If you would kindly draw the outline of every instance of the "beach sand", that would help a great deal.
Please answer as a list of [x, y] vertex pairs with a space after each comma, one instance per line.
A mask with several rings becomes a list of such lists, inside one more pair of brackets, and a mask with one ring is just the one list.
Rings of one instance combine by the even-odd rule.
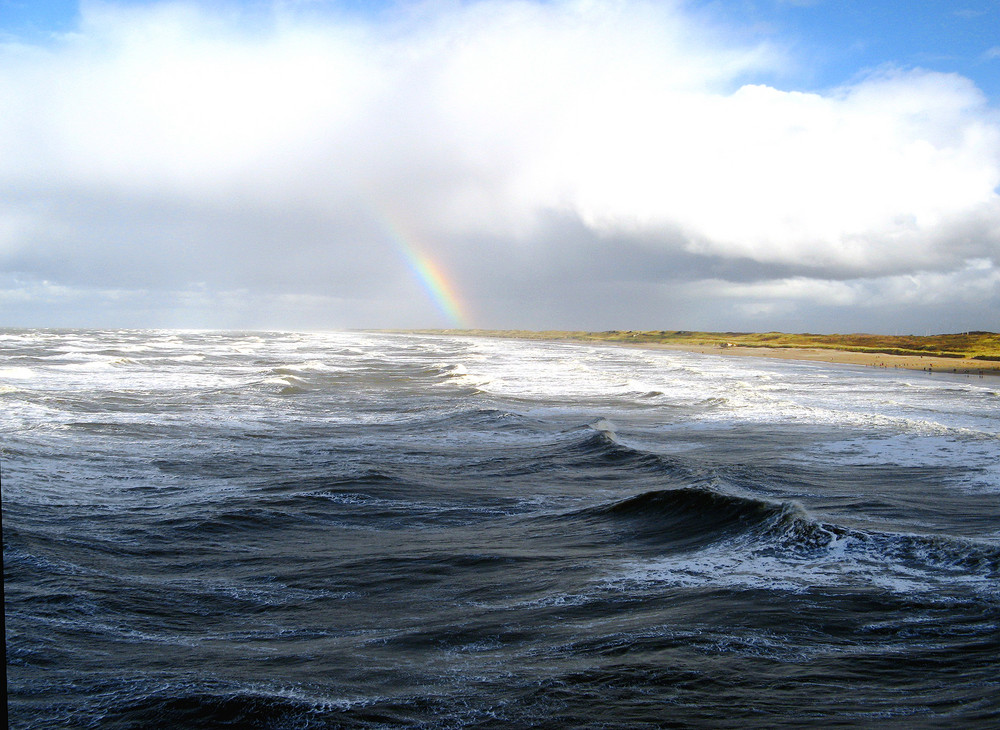
[[838, 364], [845, 364], [878, 368], [897, 368], [937, 373], [1000, 376], [1000, 362], [927, 356], [896, 355], [875, 353], [864, 353], [818, 348], [778, 348], [734, 346], [728, 347], [647, 343], [637, 343], [635, 347], [684, 351], [723, 356], [742, 356], [813, 361]]

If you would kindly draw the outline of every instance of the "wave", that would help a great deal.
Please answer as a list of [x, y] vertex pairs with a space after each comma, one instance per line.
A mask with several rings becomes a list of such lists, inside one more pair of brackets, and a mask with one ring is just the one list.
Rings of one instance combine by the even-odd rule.
[[468, 375], [468, 371], [465, 365], [461, 363], [457, 363], [453, 364], [443, 365], [437, 366], [435, 374], [441, 377], [463, 377]]
[[531, 724], [526, 716], [523, 722], [500, 722], [513, 708], [471, 705], [466, 698], [435, 694], [406, 694], [395, 692], [387, 696], [370, 693], [354, 698], [321, 696], [300, 688], [280, 689], [253, 686], [228, 689], [207, 682], [203, 685], [183, 685], [146, 693], [129, 700], [116, 691], [106, 700], [98, 722], [86, 724], [112, 730], [136, 730], [155, 727], [172, 728], [242, 728], [263, 730], [269, 728], [357, 728], [362, 729], [400, 727], [493, 727], [501, 725]]
[[233, 495], [230, 499], [188, 505], [166, 511], [152, 519], [151, 534], [165, 540], [215, 539], [221, 536], [245, 536], [257, 539], [269, 532], [340, 528], [367, 531], [392, 531], [416, 527], [444, 527], [481, 523], [510, 514], [516, 505], [514, 500], [500, 497], [486, 504], [469, 502], [453, 495], [441, 495], [423, 482], [377, 470], [367, 470], [352, 474], [334, 476], [317, 473], [296, 478], [261, 483], [251, 492]]
[[865, 573], [877, 574], [881, 565], [898, 577], [917, 576], [920, 585], [932, 585], [932, 574], [964, 575], [996, 593], [1000, 588], [1000, 546], [993, 542], [965, 538], [860, 529], [815, 518], [797, 501], [770, 499], [742, 491], [734, 494], [723, 474], [728, 468], [694, 466], [679, 459], [646, 452], [626, 445], [611, 422], [602, 418], [572, 432], [577, 438], [566, 450], [587, 457], [587, 466], [611, 465], [619, 481], [648, 478], [641, 475], [653, 474], [661, 488], [643, 491], [625, 498], [562, 514], [557, 519], [610, 529], [661, 552], [680, 553], [710, 549], [726, 554], [725, 560], [753, 560], [761, 556], [780, 561], [792, 573], [802, 568], [802, 562], [818, 561], [825, 571], [839, 560], [847, 561], [847, 573], [863, 564]]
[[264, 382], [280, 386], [279, 394], [289, 395], [335, 388], [344, 392], [357, 392], [406, 389], [414, 393], [422, 392], [424, 388], [437, 385], [466, 385], [474, 391], [476, 383], [470, 380], [463, 364], [445, 364], [393, 363], [380, 358], [363, 358], [346, 365], [339, 365], [317, 360], [310, 360], [298, 363], [287, 363], [268, 368]]
[[283, 365], [272, 368], [272, 372], [278, 375], [299, 375], [303, 373], [314, 372], [319, 372], [319, 373], [336, 371], [340, 368], [328, 365], [324, 362], [319, 360], [309, 360], [303, 362]]
[[73, 362], [61, 365], [51, 365], [52, 370], [59, 370], [85, 372], [98, 372], [128, 366], [132, 366], [137, 364], [135, 360], [127, 357], [103, 357], [100, 359], [93, 359], [82, 362]]
[[247, 689], [227, 692], [213, 692], [207, 689], [193, 688], [189, 691], [161, 692], [137, 698], [128, 704], [122, 703], [106, 709], [100, 723], [101, 727], [113, 730], [154, 727], [214, 728], [226, 727], [241, 728], [304, 727], [325, 726], [324, 718], [349, 709], [357, 703], [308, 697], [295, 693], [272, 693]]
[[604, 418], [599, 418], [587, 425], [571, 429], [564, 433], [572, 439], [562, 447], [561, 457], [571, 459], [574, 465], [590, 469], [603, 467], [616, 469], [615, 474], [618, 478], [654, 473], [665, 479], [674, 474], [687, 484], [700, 480], [702, 475], [673, 458], [632, 447], [621, 438], [612, 422]]
[[479, 407], [469, 408], [464, 407], [438, 415], [428, 414], [421, 422], [422, 429], [433, 429], [440, 432], [449, 433], [459, 428], [466, 430], [470, 428], [492, 431], [498, 430], [521, 429], [537, 427], [538, 423], [516, 412], [502, 409], [486, 407]]
[[315, 389], [316, 386], [304, 379], [290, 374], [286, 374], [278, 377], [270, 378], [265, 382], [281, 386], [278, 392], [282, 395], [295, 395], [305, 393]]
[[855, 529], [815, 519], [798, 502], [782, 502], [727, 494], [711, 488], [698, 486], [646, 491], [628, 498], [562, 515], [561, 520], [584, 521], [592, 531], [596, 523], [646, 547], [647, 558], [631, 562], [624, 578], [630, 581], [748, 587], [797, 591], [819, 586], [873, 586], [901, 594], [937, 592], [942, 584], [963, 585], [972, 590], [994, 595], [1000, 592], [1000, 547], [996, 543], [963, 538]]
[[890, 533], [869, 533], [851, 530], [847, 535], [859, 544], [852, 551], [871, 560], [885, 561], [907, 570], [933, 570], [948, 574], [960, 580], [963, 573], [968, 578], [981, 578], [993, 581], [992, 592], [1000, 593], [1000, 584], [995, 583], [1000, 579], [1000, 546], [986, 542], [946, 536]]
[[773, 530], [777, 525], [792, 523], [804, 515], [804, 510], [796, 503], [777, 503], [746, 497], [733, 496], [700, 486], [647, 491], [623, 500], [578, 511], [574, 516], [591, 521], [604, 521], [619, 525], [632, 537], [661, 544], [675, 550], [686, 550], [701, 547], [751, 532]]

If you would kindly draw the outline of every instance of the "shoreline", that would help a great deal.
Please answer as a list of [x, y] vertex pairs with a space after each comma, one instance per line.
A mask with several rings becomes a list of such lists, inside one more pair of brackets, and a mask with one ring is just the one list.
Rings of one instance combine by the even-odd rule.
[[[865, 353], [823, 348], [777, 348], [744, 346], [724, 347], [705, 345], [692, 345], [669, 343], [632, 343], [607, 341], [599, 344], [618, 345], [643, 349], [672, 350], [720, 356], [752, 357], [795, 360], [870, 367], [878, 369], [901, 369], [953, 375], [986, 376], [1000, 376], [1000, 363], [992, 361], [978, 361], [934, 356], [900, 355], [877, 353]], [[567, 342], [581, 343], [581, 340], [563, 340]]]
[[[581, 345], [623, 347], [653, 350], [670, 350], [725, 357], [752, 357], [813, 362], [841, 365], [979, 377], [1000, 376], [1000, 359], [981, 360], [959, 354], [963, 349], [1000, 355], [998, 334], [989, 332], [971, 332], [954, 335], [917, 336], [829, 335], [788, 335], [784, 333], [748, 333], [656, 332], [609, 331], [605, 332], [504, 330], [449, 330], [417, 329], [413, 330], [382, 330], [388, 332], [442, 336], [459, 336], [556, 342]], [[833, 343], [826, 345], [811, 345], [808, 340], [830, 340], [834, 338], [846, 340], [851, 344], [861, 343], [864, 347], [840, 349]], [[952, 355], [923, 354], [907, 348], [926, 347], [930, 342]], [[903, 350], [903, 355], [879, 350]], [[980, 339], [970, 346], [969, 337]], [[806, 340], [799, 344], [793, 344], [788, 340]], [[776, 344], [757, 344], [762, 339]]]

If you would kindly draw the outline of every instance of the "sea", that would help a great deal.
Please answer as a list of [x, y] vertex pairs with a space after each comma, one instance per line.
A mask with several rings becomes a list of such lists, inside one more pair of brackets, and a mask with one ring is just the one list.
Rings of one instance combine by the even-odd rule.
[[997, 378], [561, 342], [369, 332], [266, 332], [0, 329], [0, 463], [9, 723], [12, 728], [780, 728], [787, 727], [990, 728], [1000, 726], [1000, 382]]

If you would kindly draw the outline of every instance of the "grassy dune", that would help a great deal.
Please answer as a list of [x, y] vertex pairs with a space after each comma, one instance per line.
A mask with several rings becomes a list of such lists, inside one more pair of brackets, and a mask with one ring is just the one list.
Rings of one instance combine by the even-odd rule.
[[572, 341], [730, 348], [734, 347], [786, 349], [821, 349], [869, 354], [949, 358], [969, 361], [965, 365], [993, 363], [1000, 362], [1000, 333], [986, 332], [973, 332], [924, 336], [910, 335], [836, 334], [792, 334], [776, 332], [759, 333], [733, 332], [665, 331], [612, 331], [594, 332], [572, 331], [488, 330], [420, 330], [416, 332], [526, 339], [568, 340]]

